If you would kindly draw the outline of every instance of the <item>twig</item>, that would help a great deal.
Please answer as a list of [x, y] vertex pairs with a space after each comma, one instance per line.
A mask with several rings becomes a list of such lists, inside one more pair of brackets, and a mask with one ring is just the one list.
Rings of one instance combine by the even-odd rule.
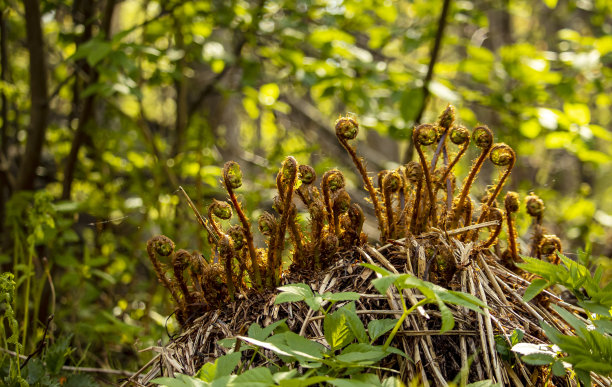
[[[442, 40], [447, 21], [447, 16], [450, 6], [451, 0], [444, 0], [441, 13], [438, 22], [438, 27], [435, 38], [430, 60], [425, 78], [423, 82], [422, 90], [423, 96], [421, 105], [418, 113], [414, 121], [416, 125], [419, 123], [425, 110], [429, 97], [429, 85], [433, 77], [434, 68], [438, 58]], [[404, 164], [412, 160], [414, 149], [414, 145], [411, 141], [405, 154], [403, 162]]]

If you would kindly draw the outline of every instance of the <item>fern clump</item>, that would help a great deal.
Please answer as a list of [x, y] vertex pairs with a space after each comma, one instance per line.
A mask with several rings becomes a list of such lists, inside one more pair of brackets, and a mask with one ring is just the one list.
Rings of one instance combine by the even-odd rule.
[[[174, 253], [174, 243], [165, 236], [153, 237], [148, 244], [149, 256], [161, 283], [167, 287], [176, 303], [180, 322], [198, 310], [210, 310], [235, 299], [236, 295], [275, 289], [289, 275], [299, 280], [332, 265], [337, 258], [366, 243], [368, 237], [363, 233], [364, 213], [345, 188], [345, 177], [339, 169], [325, 171], [317, 186], [317, 177], [313, 168], [289, 156], [283, 161], [276, 178], [277, 194], [274, 199], [274, 213], [264, 212], [256, 222], [257, 228], [265, 238], [265, 247], [255, 247], [252, 221], [248, 218], [238, 197], [243, 178], [239, 163], [228, 161], [223, 168], [222, 182], [228, 197], [227, 201], [214, 200], [208, 207], [207, 219], [202, 219], [193, 204], [189, 202], [207, 231], [214, 250], [209, 258], [182, 250]], [[494, 142], [493, 132], [485, 125], [477, 126], [471, 134], [467, 128], [456, 123], [454, 106], [448, 105], [435, 123], [418, 125], [412, 133], [419, 161], [412, 161], [394, 170], [383, 170], [378, 173], [376, 186], [355, 146], [349, 143], [359, 134], [359, 124], [354, 117], [340, 117], [335, 124], [336, 137], [351, 157], [362, 180], [374, 210], [382, 244], [412, 241], [415, 246], [422, 247], [430, 259], [425, 268], [418, 269], [418, 262], [408, 262], [418, 276], [440, 284], [449, 284], [458, 268], [452, 245], [442, 247], [423, 236], [433, 232], [444, 232], [461, 242], [473, 242], [477, 250], [485, 251], [498, 244], [502, 229], [506, 224], [508, 239], [501, 259], [507, 267], [517, 270], [515, 264], [520, 260], [512, 214], [518, 211], [518, 193], [508, 193], [502, 207], [498, 204], [498, 197], [509, 177], [516, 161], [516, 154], [508, 144]], [[555, 252], [561, 251], [560, 239], [553, 235], [545, 235], [541, 225], [544, 203], [531, 193], [525, 200], [528, 214], [533, 217], [532, 255], [555, 261]], [[478, 206], [470, 197], [470, 190], [486, 160], [501, 168], [500, 176]], [[461, 187], [457, 187], [454, 168], [470, 144], [481, 149]], [[308, 212], [310, 223], [306, 229], [296, 221], [298, 202]], [[159, 262], [157, 255], [169, 258], [174, 268], [172, 276], [167, 276], [164, 264]], [[225, 220], [238, 219], [227, 230], [222, 229], [216, 218]], [[288, 254], [284, 252], [287, 238], [292, 246]], [[288, 255], [289, 264], [283, 264], [283, 257]], [[487, 236], [481, 230], [488, 227], [490, 231]], [[454, 153], [450, 147], [459, 147]]]

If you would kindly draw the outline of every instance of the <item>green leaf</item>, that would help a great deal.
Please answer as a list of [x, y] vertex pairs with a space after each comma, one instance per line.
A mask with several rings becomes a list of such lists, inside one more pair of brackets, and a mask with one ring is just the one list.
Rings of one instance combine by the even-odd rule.
[[272, 373], [268, 368], [262, 367], [259, 367], [248, 370], [234, 379], [232, 385], [266, 386], [275, 385], [274, 379]]
[[437, 303], [440, 310], [442, 319], [442, 325], [439, 332], [443, 333], [449, 331], [453, 329], [455, 323], [452, 311], [441, 301], [439, 299]]
[[578, 336], [584, 339], [584, 335], [582, 334], [582, 330], [586, 329], [586, 324], [578, 319], [578, 318], [568, 311], [556, 305], [552, 305], [552, 308], [568, 323], [572, 326], [576, 332]]
[[382, 347], [378, 347], [363, 343], [359, 343], [357, 344], [351, 344], [344, 349], [341, 354], [335, 356], [335, 359], [342, 362], [366, 365], [373, 364], [390, 354], [382, 349]]
[[377, 320], [371, 320], [368, 324], [368, 333], [372, 341], [376, 340], [379, 337], [390, 331], [397, 324], [398, 320], [396, 319], [379, 319]]
[[216, 365], [216, 371], [214, 379], [216, 379], [223, 376], [227, 376], [231, 374], [234, 370], [238, 364], [241, 358], [241, 352], [233, 352], [226, 355], [220, 357], [215, 361]]
[[385, 295], [388, 289], [395, 281], [399, 276], [400, 275], [389, 275], [391, 276], [386, 276], [372, 280], [372, 284], [381, 295]]
[[346, 317], [346, 320], [350, 330], [360, 343], [368, 343], [368, 336], [366, 331], [362, 322], [356, 313], [354, 304], [352, 302], [337, 310], [339, 312], [344, 313]]
[[334, 302], [343, 301], [354, 301], [359, 299], [360, 297], [359, 293], [353, 292], [340, 292], [338, 293], [326, 293], [322, 295], [323, 299], [329, 301], [336, 301]]
[[554, 359], [552, 355], [543, 353], [532, 353], [534, 354], [525, 355], [520, 358], [526, 363], [532, 365], [547, 365], [553, 362]]
[[304, 301], [311, 309], [316, 310], [320, 309], [324, 301], [323, 297], [317, 294], [315, 296], [306, 298], [305, 297]]
[[275, 305], [288, 302], [294, 302], [301, 301], [307, 298], [312, 298], [313, 296], [312, 291], [308, 285], [301, 283], [297, 284], [292, 284], [284, 286], [277, 288], [283, 293], [277, 294], [275, 301]]
[[283, 356], [287, 356], [291, 357], [292, 355], [288, 352], [281, 349], [277, 346], [271, 343], [258, 340], [248, 337], [240, 336], [236, 337], [246, 342], [269, 350], [275, 352], [275, 353]]
[[551, 369], [554, 375], [559, 377], [564, 376], [566, 372], [562, 362], [558, 360], [555, 360], [552, 365]]
[[524, 302], [529, 302], [542, 291], [550, 285], [548, 281], [544, 279], [536, 279], [532, 281], [532, 282], [525, 291], [523, 298]]
[[260, 340], [264, 340], [279, 326], [285, 323], [286, 319], [282, 319], [269, 325], [265, 328], [261, 328], [257, 323], [252, 323], [248, 330], [248, 336], [255, 339]]
[[365, 263], [361, 263], [360, 265], [374, 271], [375, 272], [379, 274], [383, 277], [395, 275], [393, 273], [379, 266], [371, 264]]
[[207, 382], [211, 382], [215, 379], [217, 372], [217, 363], [215, 362], [208, 362], [203, 365], [194, 376], [195, 377], [203, 381]]
[[341, 311], [337, 311], [329, 314], [324, 318], [324, 335], [327, 342], [333, 351], [334, 350], [341, 348], [349, 344], [355, 337], [348, 325], [346, 314]]
[[180, 374], [175, 374], [175, 378], [171, 378], [165, 377], [157, 378], [151, 381], [153, 383], [164, 385], [168, 387], [204, 387], [206, 384], [202, 381], [186, 375]]

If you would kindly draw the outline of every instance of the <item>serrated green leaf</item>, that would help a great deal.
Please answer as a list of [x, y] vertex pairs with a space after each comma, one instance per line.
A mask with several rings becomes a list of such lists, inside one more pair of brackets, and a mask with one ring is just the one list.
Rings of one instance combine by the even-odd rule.
[[363, 323], [358, 316], [355, 311], [354, 303], [352, 302], [337, 310], [345, 314], [347, 323], [351, 331], [360, 343], [368, 343], [368, 336], [363, 324]]
[[243, 385], [256, 386], [260, 385], [267, 386], [275, 384], [273, 376], [271, 372], [268, 368], [262, 367], [258, 367], [249, 370], [240, 375], [232, 381], [232, 385]]
[[349, 344], [355, 337], [348, 325], [346, 314], [339, 311], [328, 314], [324, 319], [324, 335], [327, 342], [333, 351], [334, 350], [341, 348]]
[[524, 302], [529, 302], [542, 291], [550, 285], [549, 281], [542, 279], [536, 279], [532, 281], [532, 282], [525, 291], [523, 298]]
[[231, 374], [238, 364], [241, 358], [241, 352], [233, 352], [228, 354], [227, 354], [216, 359], [215, 363], [217, 365], [214, 379], [216, 379], [223, 376], [227, 376]]
[[551, 369], [554, 375], [559, 377], [564, 376], [566, 372], [562, 362], [558, 360], [555, 360], [552, 365]]
[[305, 298], [304, 301], [311, 309], [316, 310], [320, 309], [324, 301], [323, 297], [317, 294], [312, 297]]
[[388, 289], [395, 281], [399, 276], [397, 275], [389, 275], [391, 276], [386, 276], [372, 280], [372, 284], [381, 295], [385, 295]]
[[379, 337], [390, 331], [397, 323], [399, 319], [380, 319], [376, 320], [371, 320], [368, 324], [368, 333], [372, 341], [376, 340]]
[[534, 354], [525, 355], [520, 358], [526, 363], [532, 365], [547, 365], [551, 363], [554, 359], [552, 355], [543, 353], [532, 353]]
[[278, 294], [275, 300], [275, 304], [278, 304], [286, 302], [294, 302], [301, 301], [307, 298], [311, 298], [314, 296], [309, 286], [305, 284], [300, 283], [298, 284], [292, 284], [284, 286], [278, 288], [282, 293]]
[[353, 292], [340, 292], [338, 293], [327, 293], [323, 295], [323, 299], [329, 301], [336, 301], [334, 302], [343, 301], [354, 301], [359, 299], [360, 297], [359, 293]]
[[275, 329], [286, 321], [286, 319], [282, 319], [271, 324], [264, 328], [262, 328], [256, 323], [251, 324], [248, 330], [248, 336], [255, 339], [260, 340], [265, 340]]

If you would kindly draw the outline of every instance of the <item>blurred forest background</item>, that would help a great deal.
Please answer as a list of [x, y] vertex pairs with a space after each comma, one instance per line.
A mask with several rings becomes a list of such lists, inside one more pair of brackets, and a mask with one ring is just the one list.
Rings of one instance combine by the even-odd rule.
[[[152, 355], [138, 352], [177, 332], [167, 292], [158, 283], [145, 252], [146, 239], [163, 232], [181, 247], [210, 252], [202, 230], [177, 189], [182, 185], [200, 209], [225, 195], [218, 184], [224, 161], [239, 161], [244, 173], [243, 201], [254, 216], [271, 207], [275, 173], [286, 154], [320, 171], [337, 166], [346, 173], [352, 191], [362, 188], [350, 160], [335, 138], [332, 124], [339, 114], [354, 113], [362, 126], [357, 147], [372, 170], [395, 168], [413, 157], [409, 138], [414, 123], [433, 122], [448, 102], [456, 105], [460, 122], [471, 128], [483, 122], [493, 129], [497, 140], [506, 142], [517, 151], [518, 161], [507, 187], [524, 195], [532, 190], [546, 201], [545, 226], [562, 238], [569, 257], [579, 248], [591, 248], [594, 263], [611, 267], [612, 245], [612, 65], [612, 3], [606, 0], [417, 0], [413, 1], [353, 0], [167, 1], [145, 0], [0, 0], [0, 115], [0, 262], [3, 272], [14, 272], [16, 285], [16, 312], [23, 355], [32, 352], [42, 337], [48, 315], [55, 314], [49, 338], [69, 337], [72, 364], [134, 370]], [[526, 236], [530, 219], [519, 220], [519, 235]], [[461, 180], [470, 165], [459, 166]], [[11, 350], [5, 330], [2, 345]]]

